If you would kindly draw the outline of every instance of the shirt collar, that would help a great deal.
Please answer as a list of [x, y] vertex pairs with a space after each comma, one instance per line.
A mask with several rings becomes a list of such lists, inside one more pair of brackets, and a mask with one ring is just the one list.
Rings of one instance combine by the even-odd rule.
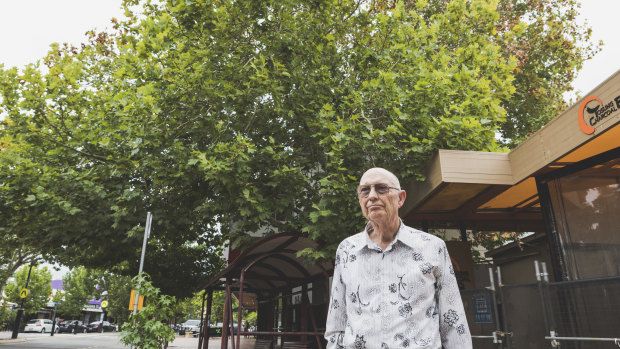
[[[410, 228], [403, 224], [402, 220], [400, 220], [399, 229], [395, 237], [390, 246], [394, 245], [397, 241], [401, 241], [406, 245], [413, 248], [415, 244], [411, 228]], [[356, 246], [355, 250], [360, 250], [365, 247], [367, 247], [370, 249], [375, 249], [379, 247], [370, 239], [369, 235], [373, 229], [372, 223], [368, 222], [364, 230], [363, 238], [363, 242]], [[390, 249], [389, 245], [386, 250]]]

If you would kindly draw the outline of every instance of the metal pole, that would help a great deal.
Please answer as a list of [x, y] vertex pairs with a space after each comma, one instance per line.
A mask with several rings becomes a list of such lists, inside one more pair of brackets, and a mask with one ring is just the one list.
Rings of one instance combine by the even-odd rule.
[[[147, 212], [147, 216], [146, 220], [145, 229], [141, 254], [141, 257], [139, 269], [139, 274], [141, 274], [143, 270], [144, 261], [145, 257], [145, 252], [148, 238], [149, 238], [151, 227], [152, 216], [151, 212]], [[133, 313], [135, 315], [137, 311], [139, 299], [139, 289], [137, 286], [136, 288]]]
[[[496, 293], [494, 277], [493, 269], [488, 267], [491, 286], [489, 288], [492, 292], [493, 303], [495, 315], [496, 329], [497, 329], [494, 335], [494, 337], [496, 333], [501, 333], [501, 329], [499, 320], [498, 305], [497, 307]], [[503, 348], [502, 340], [500, 339], [494, 339], [494, 343], [499, 343], [501, 349], [502, 348]]]
[[506, 348], [510, 349], [510, 341], [508, 337], [506, 337], [512, 333], [508, 333], [508, 325], [506, 317], [504, 297], [503, 294], [503, 284], [501, 274], [501, 269], [498, 265], [496, 268], [498, 281], [498, 285], [499, 295], [502, 306], [502, 319], [504, 331], [503, 332], [504, 336], [502, 337], [506, 339]]
[[237, 325], [238, 329], [237, 330], [236, 347], [240, 349], [240, 342], [242, 327], [242, 322], [243, 300], [243, 292], [245, 273], [245, 269], [244, 267], [241, 271], [240, 279], [239, 294], [239, 303], [237, 311]]
[[549, 324], [550, 331], [557, 331], [557, 326], [555, 318], [552, 300], [550, 295], [549, 286], [549, 281], [546, 263], [542, 262], [542, 275], [544, 289], [543, 290], [545, 294], [545, 299], [547, 300], [546, 304], [548, 305], [549, 309], [549, 315], [550, 313], [549, 319], [550, 323]]
[[198, 345], [198, 349], [202, 348], [202, 344], [204, 337], [204, 331], [205, 327], [204, 323], [204, 312], [206, 293], [206, 289], [203, 293], [202, 299], [202, 303], [200, 315], [200, 323], [198, 337], [199, 338]]
[[[23, 297], [21, 302], [20, 309], [18, 309], [18, 313], [16, 314], [16, 318], [12, 334], [12, 339], [16, 339], [18, 336], [19, 329], [23, 312], [23, 308], [25, 299], [25, 297]], [[25, 289], [28, 289], [29, 282], [33, 265], [33, 263], [30, 263], [30, 266], [27, 278]]]
[[538, 261], [536, 260], [534, 261], [535, 271], [538, 286], [540, 299], [542, 308], [544, 324], [545, 326], [545, 333], [549, 333], [549, 325], [547, 312], [547, 308], [545, 302], [543, 290], [542, 285], [542, 280]]
[[208, 292], [207, 303], [207, 310], [205, 322], [206, 322], [206, 326], [204, 340], [202, 349], [208, 349], [208, 344], [210, 337], [210, 332], [209, 334], [210, 326], [210, 321], [212, 306], [213, 290], [209, 288]]
[[56, 302], [55, 304], [53, 316], [53, 320], [52, 330], [50, 336], [53, 336], [56, 328], [56, 316], [57, 308], [58, 304]]

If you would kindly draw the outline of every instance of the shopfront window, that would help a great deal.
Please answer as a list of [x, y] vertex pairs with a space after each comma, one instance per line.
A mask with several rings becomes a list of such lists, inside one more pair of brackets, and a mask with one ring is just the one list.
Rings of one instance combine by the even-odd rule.
[[548, 182], [550, 195], [557, 227], [561, 242], [566, 263], [567, 272], [570, 279], [580, 279], [615, 276], [620, 276], [620, 158], [612, 160]]

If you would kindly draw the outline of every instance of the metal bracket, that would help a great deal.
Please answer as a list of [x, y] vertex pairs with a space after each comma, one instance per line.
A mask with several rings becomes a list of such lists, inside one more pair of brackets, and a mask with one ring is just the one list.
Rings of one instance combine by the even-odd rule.
[[[554, 339], [552, 339], [550, 343], [553, 348], [556, 348], [560, 346], [560, 342], [558, 340]], [[556, 332], [554, 331], [550, 331], [550, 337], [556, 337]]]
[[616, 346], [617, 345], [619, 348], [620, 346], [620, 338], [615, 338], [614, 342]]

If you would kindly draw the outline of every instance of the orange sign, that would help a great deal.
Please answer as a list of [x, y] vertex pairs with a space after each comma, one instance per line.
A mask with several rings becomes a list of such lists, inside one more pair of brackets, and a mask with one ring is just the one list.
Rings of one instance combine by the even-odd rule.
[[[134, 308], [135, 301], [136, 295], [135, 290], [132, 289], [131, 291], [129, 307], [129, 310], [133, 310]], [[141, 309], [143, 306], [144, 296], [140, 295], [139, 294], [138, 305], [137, 310], [141, 310]]]

